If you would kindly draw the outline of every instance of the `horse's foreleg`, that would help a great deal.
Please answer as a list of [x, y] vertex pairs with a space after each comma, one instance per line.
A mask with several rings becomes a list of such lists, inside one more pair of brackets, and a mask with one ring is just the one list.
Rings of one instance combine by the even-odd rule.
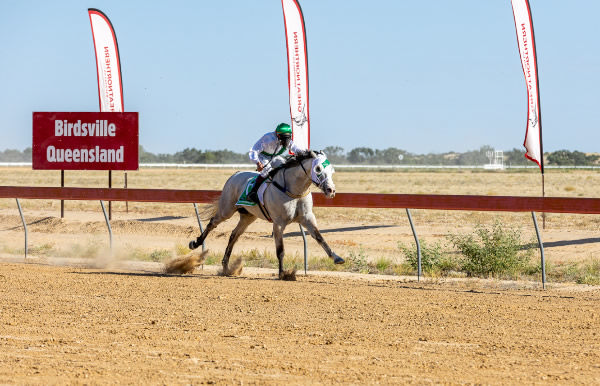
[[223, 268], [223, 272], [227, 272], [228, 265], [230, 256], [232, 252], [234, 244], [236, 243], [239, 238], [245, 231], [250, 224], [255, 221], [257, 217], [247, 212], [246, 213], [240, 212], [240, 218], [238, 223], [232, 232], [229, 239], [222, 262]]
[[335, 264], [342, 264], [346, 261], [341, 257], [333, 252], [321, 234], [316, 225], [316, 221], [313, 216], [309, 217], [302, 221], [302, 225], [308, 230], [311, 235], [321, 246], [329, 257], [332, 258]]
[[285, 227], [277, 224], [273, 223], [273, 237], [275, 242], [276, 250], [279, 266], [279, 279], [283, 278], [284, 273], [283, 268], [284, 250], [283, 239], [283, 232]]

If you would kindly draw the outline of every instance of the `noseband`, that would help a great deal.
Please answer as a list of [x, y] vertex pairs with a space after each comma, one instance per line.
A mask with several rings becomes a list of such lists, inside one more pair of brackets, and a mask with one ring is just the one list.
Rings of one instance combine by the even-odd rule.
[[299, 161], [299, 163], [305, 173], [305, 174], [312, 182], [314, 184], [318, 187], [321, 188], [321, 185], [326, 181], [320, 181], [322, 182], [318, 183], [312, 179], [312, 172], [310, 176], [309, 176], [308, 172], [303, 165], [302, 161]]

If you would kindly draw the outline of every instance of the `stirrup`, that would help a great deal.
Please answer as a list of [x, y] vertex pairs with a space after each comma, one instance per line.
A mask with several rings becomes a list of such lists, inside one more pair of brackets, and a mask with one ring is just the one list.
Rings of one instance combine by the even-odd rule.
[[248, 199], [253, 202], [257, 204], [259, 203], [258, 194], [258, 193], [253, 191], [248, 194]]

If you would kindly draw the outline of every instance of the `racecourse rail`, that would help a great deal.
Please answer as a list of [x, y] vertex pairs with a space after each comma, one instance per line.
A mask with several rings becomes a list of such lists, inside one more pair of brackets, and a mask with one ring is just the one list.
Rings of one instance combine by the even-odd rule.
[[[314, 206], [323, 207], [367, 208], [399, 208], [447, 210], [521, 212], [573, 213], [580, 214], [600, 214], [600, 198], [535, 197], [525, 196], [446, 195], [398, 194], [352, 193], [337, 193], [334, 198], [328, 199], [321, 193], [312, 193]], [[221, 190], [196, 190], [97, 188], [51, 187], [0, 186], [0, 198], [71, 200], [90, 200], [175, 203], [211, 203], [220, 196]]]
[[[538, 165], [513, 165], [507, 164], [498, 169], [487, 169], [487, 165], [424, 165], [402, 164], [336, 164], [335, 168], [339, 170], [361, 170], [365, 169], [374, 170], [423, 169], [477, 169], [492, 170], [515, 169], [538, 169]], [[215, 169], [242, 169], [255, 170], [256, 166], [252, 163], [224, 164], [211, 164], [189, 163], [184, 164], [172, 163], [139, 163], [140, 168], [173, 168], [177, 169], [182, 168]], [[590, 170], [600, 169], [600, 166], [580, 166], [570, 165], [566, 166], [550, 165], [545, 165], [545, 169], [592, 169]], [[32, 167], [32, 162], [0, 162], [0, 167]]]

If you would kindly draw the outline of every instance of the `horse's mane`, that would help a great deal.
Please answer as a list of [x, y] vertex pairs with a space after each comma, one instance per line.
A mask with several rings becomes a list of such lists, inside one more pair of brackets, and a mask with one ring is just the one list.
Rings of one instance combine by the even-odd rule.
[[282, 164], [273, 169], [269, 174], [272, 178], [280, 169], [288, 169], [300, 165], [302, 161], [312, 158], [316, 158], [318, 155], [323, 154], [321, 151], [313, 151], [308, 151], [296, 154], [288, 159]]
[[284, 168], [290, 168], [298, 165], [303, 161], [307, 159], [316, 158], [320, 155], [323, 154], [321, 151], [317, 151], [309, 150], [310, 151], [303, 152], [295, 155], [290, 158], [282, 165], [280, 165]]

